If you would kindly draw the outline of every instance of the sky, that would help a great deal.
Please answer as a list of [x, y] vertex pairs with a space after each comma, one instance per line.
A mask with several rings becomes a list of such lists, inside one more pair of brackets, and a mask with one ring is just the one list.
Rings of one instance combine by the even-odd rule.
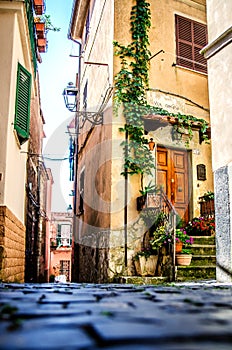
[[68, 205], [72, 203], [72, 197], [68, 196], [71, 193], [72, 185], [69, 181], [69, 175], [68, 168], [69, 164], [68, 160], [55, 161], [54, 159], [62, 159], [68, 157], [69, 137], [67, 133], [67, 126], [74, 116], [74, 113], [70, 113], [65, 106], [62, 94], [63, 90], [70, 81], [75, 82], [75, 78], [78, 68], [78, 58], [70, 57], [70, 55], [78, 55], [78, 45], [72, 41], [68, 39], [68, 32], [72, 9], [73, 0], [46, 0], [46, 15], [50, 15], [52, 24], [56, 27], [61, 28], [59, 32], [49, 31], [47, 35], [48, 43], [47, 53], [41, 53], [42, 63], [38, 63], [40, 85], [41, 105], [45, 121], [44, 129], [46, 136], [43, 151], [46, 167], [51, 168], [54, 180], [53, 190], [52, 211], [66, 211]]

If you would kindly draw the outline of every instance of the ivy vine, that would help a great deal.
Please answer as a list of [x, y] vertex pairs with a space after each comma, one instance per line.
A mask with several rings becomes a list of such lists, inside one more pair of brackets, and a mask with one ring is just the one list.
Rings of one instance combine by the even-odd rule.
[[123, 175], [130, 174], [147, 174], [151, 174], [151, 169], [154, 168], [154, 161], [152, 155], [147, 146], [148, 141], [145, 137], [143, 121], [142, 116], [149, 114], [156, 114], [175, 117], [178, 121], [174, 127], [177, 133], [182, 134], [182, 128], [187, 128], [189, 140], [193, 137], [193, 123], [199, 123], [203, 139], [207, 139], [207, 133], [208, 123], [203, 119], [199, 119], [188, 115], [176, 114], [172, 114], [161, 108], [148, 105], [146, 98], [149, 85], [148, 77], [149, 67], [149, 60], [151, 56], [149, 49], [149, 41], [148, 32], [151, 25], [151, 19], [150, 4], [145, 0], [136, 0], [136, 4], [132, 7], [130, 19], [131, 27], [131, 43], [127, 45], [122, 45], [118, 42], [114, 40], [115, 53], [121, 60], [121, 68], [115, 77], [115, 83], [114, 106], [116, 113], [121, 103], [123, 106], [123, 111], [126, 122], [124, 128], [118, 129], [122, 132], [125, 132], [128, 136], [128, 143], [126, 139], [122, 144], [125, 158]]

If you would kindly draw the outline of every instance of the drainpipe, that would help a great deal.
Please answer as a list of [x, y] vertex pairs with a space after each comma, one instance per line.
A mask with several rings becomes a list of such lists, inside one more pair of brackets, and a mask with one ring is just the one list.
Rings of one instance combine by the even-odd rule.
[[[126, 168], [124, 168], [125, 174], [125, 188], [124, 207], [124, 259], [125, 267], [127, 267], [127, 226], [128, 208], [128, 204], [127, 206], [128, 198], [128, 173]], [[125, 159], [128, 155], [128, 132], [126, 129], [125, 138]]]
[[[79, 150], [79, 142], [78, 138], [79, 134], [79, 121], [76, 115], [76, 132], [75, 153], [75, 163], [74, 194], [74, 199], [73, 232], [73, 238], [74, 242], [73, 243], [74, 247], [73, 254], [74, 254], [73, 261], [73, 267], [71, 275], [72, 277], [72, 281], [77, 282], [79, 282], [80, 278], [79, 273], [80, 258], [79, 253], [80, 248], [79, 245], [79, 232], [77, 232], [78, 238], [76, 243], [75, 240], [75, 233], [77, 229], [76, 211], [77, 213], [76, 206], [77, 199], [76, 197], [77, 193], [76, 188], [77, 190], [77, 177], [79, 158], [78, 160]], [[68, 39], [73, 41], [74, 42], [79, 45], [79, 56], [74, 56], [79, 58], [78, 63], [78, 79], [77, 83], [78, 91], [78, 95], [80, 92], [80, 87], [81, 65], [81, 61], [82, 43], [79, 41], [75, 40], [72, 36], [70, 32], [69, 31], [68, 38]]]

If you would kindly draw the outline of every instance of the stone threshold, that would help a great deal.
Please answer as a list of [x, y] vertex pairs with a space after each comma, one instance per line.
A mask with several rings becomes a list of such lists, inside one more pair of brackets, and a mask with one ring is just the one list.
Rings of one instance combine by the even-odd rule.
[[154, 285], [161, 284], [169, 282], [168, 278], [166, 277], [156, 277], [148, 276], [144, 277], [140, 276], [120, 276], [117, 282], [119, 283], [126, 284], [131, 284], [150, 285]]

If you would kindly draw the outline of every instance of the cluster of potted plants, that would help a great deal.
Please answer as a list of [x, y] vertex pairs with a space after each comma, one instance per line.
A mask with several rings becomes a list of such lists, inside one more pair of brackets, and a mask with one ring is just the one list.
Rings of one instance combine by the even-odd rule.
[[176, 231], [176, 252], [175, 250], [176, 256], [176, 261], [177, 265], [183, 265], [187, 266], [190, 265], [192, 258], [191, 250], [190, 248], [193, 243], [193, 237], [189, 236], [184, 228], [177, 228]]
[[34, 19], [35, 28], [36, 30], [38, 52], [42, 53], [46, 52], [47, 46], [47, 33], [49, 30], [56, 31], [54, 32], [60, 31], [60, 28], [54, 26], [51, 21], [50, 16], [51, 15], [42, 15], [40, 16], [35, 16]]
[[134, 261], [136, 269], [137, 274], [143, 276], [154, 276], [156, 273], [158, 259], [160, 252], [163, 247], [171, 247], [173, 240], [173, 235], [172, 230], [168, 222], [166, 214], [162, 212], [155, 216], [153, 211], [145, 211], [142, 216], [145, 223], [149, 228], [148, 235], [149, 239], [145, 245], [140, 251], [138, 251], [134, 257]]
[[[159, 256], [161, 252], [165, 249], [166, 254], [170, 254], [173, 250], [174, 236], [174, 232], [170, 224], [169, 224], [167, 215], [163, 212], [158, 212], [160, 213], [154, 216], [154, 211], [150, 210], [151, 211], [142, 211], [142, 217], [144, 222], [148, 228], [149, 238], [140, 251], [138, 251], [134, 257], [134, 261], [137, 274], [143, 276], [156, 276], [157, 266], [159, 262]], [[176, 228], [175, 242], [176, 252], [175, 250], [176, 262], [177, 265], [190, 265], [192, 257], [191, 251], [191, 247], [194, 241], [192, 236], [188, 235], [187, 231], [183, 228]]]
[[194, 218], [187, 224], [185, 228], [186, 232], [190, 235], [199, 236], [210, 236], [215, 234], [215, 221], [214, 217], [197, 217], [195, 218]]

